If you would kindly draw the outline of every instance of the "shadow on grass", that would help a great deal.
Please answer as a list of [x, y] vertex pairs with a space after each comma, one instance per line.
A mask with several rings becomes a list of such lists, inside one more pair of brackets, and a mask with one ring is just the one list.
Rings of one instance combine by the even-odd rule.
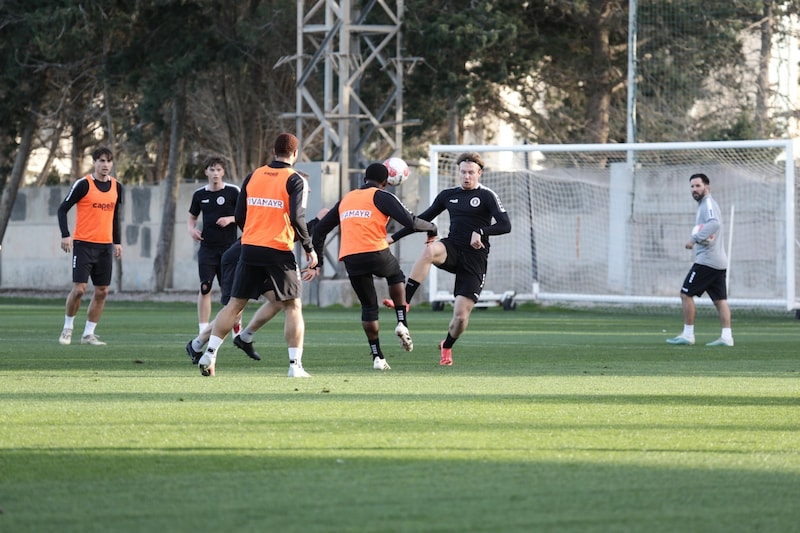
[[369, 442], [364, 443], [366, 450], [170, 450], [5, 450], [0, 465], [12, 463], [28, 472], [23, 481], [5, 476], [0, 481], [0, 529], [7, 531], [380, 531], [712, 531], [798, 531], [800, 478], [797, 473], [755, 472], [744, 469], [727, 469], [629, 464], [599, 464], [599, 457], [568, 458], [565, 451], [554, 451], [527, 462], [494, 460], [489, 451], [473, 460], [454, 460], [441, 457], [407, 458], [401, 449], [396, 458], [369, 458]]

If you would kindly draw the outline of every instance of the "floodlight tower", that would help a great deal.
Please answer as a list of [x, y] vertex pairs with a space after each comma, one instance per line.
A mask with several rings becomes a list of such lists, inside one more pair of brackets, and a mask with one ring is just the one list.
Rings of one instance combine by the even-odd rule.
[[[295, 130], [303, 148], [305, 160], [335, 161], [339, 163], [343, 192], [351, 189], [368, 162], [363, 153], [365, 148], [388, 155], [402, 153], [403, 109], [403, 73], [410, 60], [402, 58], [401, 27], [405, 1], [359, 0], [317, 0], [313, 2], [297, 0], [296, 56], [282, 59], [276, 66], [293, 61], [297, 74], [295, 111], [282, 116], [295, 119]], [[375, 101], [374, 95], [367, 103], [361, 96], [362, 82], [372, 87], [386, 87], [382, 102], [374, 109], [367, 107]]]

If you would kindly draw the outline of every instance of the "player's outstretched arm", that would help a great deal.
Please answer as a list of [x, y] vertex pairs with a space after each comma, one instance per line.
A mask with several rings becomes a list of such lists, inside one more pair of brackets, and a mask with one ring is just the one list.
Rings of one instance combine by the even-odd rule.
[[438, 233], [438, 229], [435, 224], [421, 217], [416, 216], [405, 207], [399, 199], [393, 194], [386, 191], [378, 191], [375, 196], [375, 205], [380, 211], [402, 225], [403, 229], [397, 232], [393, 235], [387, 237], [387, 242], [391, 243], [408, 234], [415, 232], [427, 232], [429, 237], [435, 237]]

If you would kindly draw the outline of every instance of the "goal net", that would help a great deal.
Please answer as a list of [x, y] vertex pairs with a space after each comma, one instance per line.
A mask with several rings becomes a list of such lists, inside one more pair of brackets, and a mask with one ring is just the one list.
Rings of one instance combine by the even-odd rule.
[[[695, 143], [488, 146], [436, 145], [430, 147], [431, 172], [430, 187], [431, 200], [442, 188], [458, 185], [457, 156], [464, 151], [479, 152], [487, 163], [480, 182], [497, 193], [510, 215], [513, 230], [507, 235], [492, 237], [487, 277], [480, 305], [493, 302], [508, 305], [523, 300], [648, 305], [679, 304], [679, 288], [694, 259], [693, 251], [684, 249], [694, 223], [697, 206], [690, 193], [689, 176], [700, 171], [710, 177], [712, 194], [722, 210], [723, 238], [729, 257], [728, 280], [730, 306], [798, 309], [795, 258], [796, 195], [791, 141], [728, 141]], [[452, 299], [453, 275], [433, 268], [429, 280], [429, 298], [435, 305]], [[446, 211], [436, 221], [444, 237], [450, 224]], [[699, 305], [711, 305], [707, 297], [698, 299]]]

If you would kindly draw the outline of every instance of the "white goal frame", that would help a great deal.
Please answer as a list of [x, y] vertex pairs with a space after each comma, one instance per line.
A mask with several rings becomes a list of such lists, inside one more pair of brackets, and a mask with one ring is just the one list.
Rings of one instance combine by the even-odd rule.
[[[772, 206], [784, 214], [782, 238], [777, 235], [777, 240], [783, 248], [775, 255], [784, 257], [783, 294], [776, 297], [754, 297], [736, 298], [735, 284], [728, 302], [732, 307], [785, 309], [789, 310], [800, 309], [800, 303], [797, 299], [795, 247], [800, 246], [795, 233], [796, 218], [795, 166], [792, 140], [755, 140], [751, 141], [726, 141], [659, 143], [554, 145], [431, 145], [429, 150], [430, 166], [429, 197], [431, 201], [443, 189], [457, 184], [457, 176], [440, 174], [440, 159], [443, 153], [456, 154], [469, 151], [481, 153], [487, 161], [485, 171], [514, 172], [513, 166], [507, 167], [488, 161], [487, 155], [521, 157], [518, 153], [524, 153], [526, 158], [558, 152], [572, 152], [584, 154], [614, 153], [616, 161], [624, 161], [625, 171], [635, 177], [637, 171], [637, 155], [646, 152], [672, 152], [702, 150], [745, 151], [749, 149], [776, 149], [782, 152], [774, 161], [776, 169], [784, 167], [783, 206]], [[674, 297], [667, 294], [640, 294], [612, 291], [588, 294], [579, 292], [543, 290], [539, 279], [532, 279], [529, 287], [523, 288], [486, 285], [477, 306], [501, 305], [507, 309], [513, 309], [519, 301], [556, 302], [582, 302], [586, 304], [671, 305], [681, 305], [677, 290], [691, 263], [689, 259], [684, 268], [674, 271]], [[452, 286], [442, 282], [442, 276], [452, 276], [433, 267], [428, 278], [429, 300], [435, 309], [442, 309], [445, 303], [453, 302]], [[725, 243], [734, 272], [744, 250], [731, 249], [729, 239], [738, 228], [731, 226], [726, 229]], [[516, 226], [513, 222], [511, 234], [491, 238], [489, 274], [495, 266], [495, 244], [504, 239], [513, 239]], [[697, 210], [692, 207], [688, 183], [689, 173], [680, 168], [681, 186], [685, 185], [685, 196], [676, 200], [686, 202], [691, 213]], [[724, 225], [734, 224], [733, 206], [721, 203]], [[441, 237], [446, 234], [448, 224], [441, 220], [445, 213], [437, 220]], [[698, 306], [712, 305], [707, 297], [697, 299]], [[507, 205], [509, 201], [502, 192], [489, 184]], [[692, 215], [678, 222], [691, 226]], [[696, 172], [704, 172], [704, 164], [700, 163], [694, 166]], [[715, 188], [715, 176], [710, 175], [713, 195]], [[535, 226], [535, 215], [530, 213], [530, 225]], [[691, 167], [691, 163], [684, 163], [682, 167]], [[513, 220], [513, 208], [508, 207]], [[549, 238], [545, 233], [540, 239]], [[614, 201], [611, 193], [609, 203]], [[612, 258], [610, 248], [608, 258]]]

